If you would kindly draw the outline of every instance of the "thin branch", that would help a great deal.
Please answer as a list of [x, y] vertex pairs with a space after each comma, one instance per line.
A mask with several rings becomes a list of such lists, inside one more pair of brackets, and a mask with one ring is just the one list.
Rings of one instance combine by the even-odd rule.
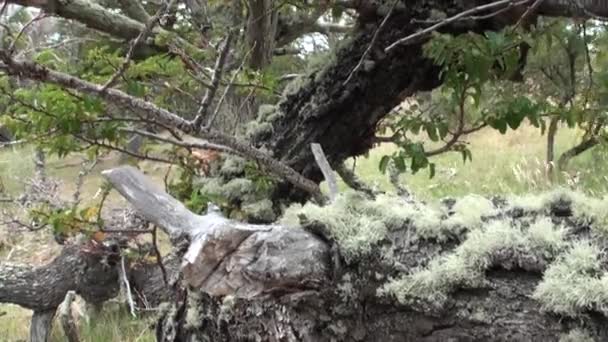
[[206, 124], [207, 127], [211, 127], [213, 123], [217, 117], [224, 101], [226, 96], [232, 88], [237, 77], [239, 73], [243, 68], [252, 50], [251, 48], [242, 59], [241, 63], [232, 76], [230, 82], [226, 87], [222, 95], [219, 100], [214, 112], [209, 118], [208, 122]]
[[528, 7], [528, 8], [515, 24], [512, 30], [515, 31], [532, 13], [541, 5], [544, 0], [536, 0], [532, 5]]
[[228, 54], [230, 50], [233, 34], [232, 32], [229, 32], [224, 42], [224, 44], [217, 58], [215, 63], [214, 70], [211, 82], [211, 87], [207, 89], [204, 96], [193, 123], [196, 130], [202, 124], [203, 118], [208, 112], [209, 107], [215, 96], [215, 94], [219, 86], [220, 79], [221, 79]]
[[136, 317], [135, 309], [135, 305], [133, 299], [130, 286], [126, 272], [125, 263], [125, 258], [123, 255], [121, 258], [121, 279], [123, 280], [127, 296], [127, 300], [130, 308], [130, 312], [133, 317]]
[[158, 265], [160, 269], [162, 274], [163, 280], [166, 286], [169, 286], [169, 284], [166, 270], [164, 264], [162, 260], [162, 257], [158, 247], [157, 240], [157, 233], [158, 227], [155, 225], [152, 231], [152, 240], [153, 248], [157, 261], [157, 265]]
[[313, 154], [316, 162], [320, 169], [328, 185], [330, 201], [333, 202], [338, 195], [338, 187], [336, 178], [333, 170], [330, 165], [320, 144], [316, 143], [311, 143], [311, 149]]
[[405, 45], [418, 38], [428, 34], [442, 27], [452, 23], [464, 17], [486, 10], [507, 5], [508, 6], [519, 6], [530, 2], [532, 0], [524, 0], [520, 1], [510, 0], [502, 0], [475, 7], [457, 14], [425, 29], [421, 30], [406, 37], [400, 39], [389, 45], [384, 51], [388, 53], [395, 49], [401, 45]]
[[49, 15], [46, 13], [41, 11], [38, 15], [25, 24], [23, 26], [13, 40], [8, 48], [9, 54], [13, 54], [17, 42], [23, 33], [34, 23], [47, 17]]
[[390, 9], [379, 26], [376, 30], [367, 48], [364, 52], [359, 61], [353, 70], [349, 74], [345, 81], [343, 82], [343, 86], [349, 83], [353, 76], [363, 65], [367, 57], [373, 48], [377, 41], [380, 33], [388, 21], [388, 20], [392, 14], [395, 7], [399, 0], [395, 0], [392, 4]]
[[[308, 192], [319, 202], [323, 202], [324, 198], [317, 184], [303, 176], [292, 168], [278, 161], [266, 153], [247, 144], [234, 136], [207, 127], [195, 126], [192, 121], [186, 120], [180, 116], [166, 109], [157, 106], [153, 103], [127, 94], [120, 90], [113, 88], [105, 90], [101, 86], [61, 72], [55, 71], [35, 63], [16, 61], [4, 50], [0, 50], [0, 58], [5, 64], [0, 63], [0, 70], [5, 70], [8, 74], [58, 85], [64, 88], [73, 89], [86, 94], [96, 95], [114, 104], [127, 107], [149, 119], [174, 128], [188, 134], [192, 134], [197, 137], [205, 139], [212, 143], [223, 145], [232, 149], [246, 157], [263, 165], [270, 171], [283, 178], [299, 189]], [[92, 142], [100, 146], [116, 149], [116, 147], [97, 142]], [[159, 162], [171, 163], [171, 161], [155, 158]], [[123, 153], [134, 154], [123, 149]], [[76, 136], [82, 140], [89, 142], [82, 137]]]
[[113, 86], [116, 81], [121, 77], [128, 68], [131, 62], [136, 46], [140, 44], [147, 36], [158, 22], [161, 16], [165, 14], [168, 9], [172, 7], [176, 0], [170, 0], [170, 2], [163, 1], [161, 6], [155, 15], [147, 21], [142, 30], [139, 34], [131, 43], [128, 50], [125, 60], [119, 68], [107, 82], [103, 85], [102, 92], [109, 88]]
[[204, 141], [190, 142], [174, 140], [175, 139], [168, 138], [149, 132], [141, 130], [133, 129], [120, 129], [121, 131], [136, 134], [154, 140], [166, 143], [177, 146], [183, 147], [189, 150], [194, 148], [224, 152], [234, 154], [235, 151], [225, 146], [215, 144]]

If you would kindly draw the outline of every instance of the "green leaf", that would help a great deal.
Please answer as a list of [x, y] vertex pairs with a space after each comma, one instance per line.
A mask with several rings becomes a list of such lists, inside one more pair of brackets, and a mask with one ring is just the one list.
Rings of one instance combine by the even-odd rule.
[[429, 179], [430, 179], [434, 178], [436, 171], [436, 167], [435, 163], [430, 163], [429, 166], [429, 173], [430, 171]]
[[402, 156], [397, 156], [393, 158], [395, 165], [398, 171], [401, 173], [405, 172], [407, 170], [405, 162], [405, 158]]
[[437, 133], [437, 127], [430, 123], [426, 123], [428, 124], [425, 124], [425, 129], [431, 141], [435, 142], [439, 140], [439, 137]]
[[391, 158], [387, 155], [383, 155], [381, 159], [379, 165], [379, 169], [383, 174], [385, 173], [389, 162]]

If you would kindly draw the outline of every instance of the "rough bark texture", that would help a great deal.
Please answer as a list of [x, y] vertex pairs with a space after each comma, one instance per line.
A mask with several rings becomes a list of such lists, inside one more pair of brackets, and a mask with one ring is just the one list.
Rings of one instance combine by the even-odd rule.
[[73, 290], [88, 302], [93, 303], [100, 303], [117, 295], [118, 291], [118, 275], [114, 266], [115, 261], [113, 256], [104, 247], [91, 245], [84, 248], [76, 246], [66, 246], [60, 255], [47, 265], [35, 267], [20, 265], [3, 264], [0, 268], [0, 303], [13, 303], [37, 312], [54, 311], [64, 299], [68, 291]]
[[[187, 290], [162, 312], [156, 331], [158, 341], [435, 341], [556, 341], [574, 328], [581, 328], [598, 341], [608, 340], [608, 318], [591, 307], [579, 312], [573, 320], [548, 313], [532, 295], [543, 278], [542, 274], [558, 255], [522, 245], [501, 245], [502, 238], [495, 239], [482, 281], [450, 286], [441, 302], [423, 300], [401, 301], [396, 297], [382, 295], [377, 291], [396, 277], [414, 272], [455, 251], [468, 240], [466, 226], [457, 226], [446, 238], [422, 238], [412, 219], [401, 219], [369, 248], [353, 257], [333, 238], [330, 229], [315, 219], [306, 217], [302, 227], [247, 225], [221, 218], [212, 212], [193, 221], [176, 218], [183, 226], [170, 225], [170, 229], [190, 232], [190, 245], [183, 259], [181, 268]], [[589, 220], [581, 220], [578, 202], [557, 196], [532, 209], [498, 199], [488, 202], [492, 213], [480, 217], [478, 223], [492, 228], [492, 222], [503, 222], [522, 234], [535, 222], [545, 218], [552, 227], [566, 226], [563, 242], [589, 238], [601, 250], [608, 246], [606, 238], [591, 226]], [[144, 176], [133, 168], [123, 167], [104, 174], [132, 202], [155, 203], [143, 197], [168, 198], [160, 189], [140, 191]], [[192, 217], [164, 201], [165, 207], [157, 206], [141, 214], [152, 220], [169, 214]], [[447, 214], [440, 220], [447, 220], [456, 210], [457, 201], [446, 201], [442, 204]], [[413, 205], [423, 211], [423, 205], [399, 202], [390, 208], [397, 210]], [[198, 222], [204, 222], [205, 227], [195, 226]], [[608, 260], [600, 260], [603, 266]]]
[[[157, 328], [157, 337], [159, 341], [336, 341], [364, 341], [369, 342], [402, 341], [557, 341], [572, 329], [583, 327], [597, 341], [608, 340], [608, 319], [601, 314], [589, 312], [572, 321], [543, 311], [540, 304], [531, 297], [541, 278], [541, 269], [527, 268], [508, 252], [485, 274], [486, 282], [480, 287], [458, 289], [451, 294], [446, 304], [440, 308], [412, 305], [402, 305], [390, 298], [378, 297], [376, 290], [390, 277], [397, 275], [398, 271], [407, 272], [427, 264], [433, 257], [450, 251], [459, 244], [456, 240], [443, 243], [431, 241], [405, 238], [412, 226], [391, 233], [370, 255], [351, 264], [345, 264], [332, 284], [317, 290], [272, 294], [251, 299], [212, 296], [191, 287], [188, 299], [168, 310], [159, 322]], [[551, 214], [553, 221], [571, 224], [568, 217], [562, 217], [564, 208], [560, 208]], [[379, 251], [387, 247], [394, 253], [395, 261], [389, 263]], [[514, 220], [525, 219], [521, 212], [503, 213]], [[588, 228], [573, 226], [575, 233], [584, 235], [588, 234]]]

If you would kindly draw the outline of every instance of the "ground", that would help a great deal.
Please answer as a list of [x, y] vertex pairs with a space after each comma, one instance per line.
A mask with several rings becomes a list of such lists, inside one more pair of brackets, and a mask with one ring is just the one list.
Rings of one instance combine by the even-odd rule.
[[[543, 163], [546, 137], [540, 135], [539, 131], [531, 127], [525, 127], [503, 136], [493, 131], [482, 131], [470, 137], [470, 147], [473, 152], [473, 161], [463, 165], [460, 153], [440, 156], [434, 159], [437, 165], [437, 175], [430, 180], [427, 171], [414, 175], [406, 175], [401, 178], [419, 198], [434, 200], [447, 196], [462, 196], [470, 194], [501, 194], [535, 192], [543, 191], [558, 186], [573, 187], [596, 196], [608, 193], [608, 181], [600, 170], [605, 170], [608, 165], [608, 153], [600, 151], [588, 152], [573, 161], [567, 174], [563, 175], [557, 185], [546, 181]], [[148, 329], [149, 320], [134, 320], [125, 312], [110, 305], [110, 309], [95, 321], [80, 323], [83, 341], [150, 341], [154, 338]], [[45, 234], [6, 234], [0, 226], [0, 260], [5, 261], [9, 256], [11, 262], [44, 263], [54, 254], [53, 243]], [[0, 150], [0, 177], [7, 192], [14, 194], [20, 189], [22, 180], [32, 174], [31, 147]], [[5, 312], [0, 318], [0, 340], [10, 342], [27, 339], [29, 311], [6, 305], [0, 307], [0, 313]], [[378, 163], [383, 154], [391, 153], [391, 145], [383, 145], [372, 151], [368, 157], [356, 159], [356, 171], [362, 179], [384, 190], [392, 190], [387, 176], [382, 176], [378, 170]], [[65, 194], [72, 194], [73, 180], [80, 167], [80, 161], [77, 157], [64, 160], [51, 159], [49, 163], [49, 174], [65, 181]], [[102, 162], [87, 178], [82, 197], [90, 200], [98, 189], [100, 182], [99, 171], [117, 164], [114, 157]], [[576, 142], [579, 132], [575, 130], [562, 129], [558, 135], [557, 153], [562, 151]], [[163, 170], [150, 164], [143, 164], [143, 168], [160, 182]], [[56, 327], [53, 341], [63, 341], [61, 328]], [[121, 199], [114, 197], [110, 200], [119, 205]]]

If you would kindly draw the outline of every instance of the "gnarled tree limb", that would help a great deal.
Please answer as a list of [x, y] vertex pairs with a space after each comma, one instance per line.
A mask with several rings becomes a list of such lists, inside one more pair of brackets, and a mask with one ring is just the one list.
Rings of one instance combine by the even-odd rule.
[[108, 181], [137, 209], [144, 218], [161, 228], [171, 236], [174, 242], [185, 236], [190, 240], [190, 245], [182, 260], [181, 271], [187, 284], [213, 296], [233, 295], [240, 298], [254, 298], [270, 292], [278, 291], [288, 292], [317, 288], [328, 280], [327, 266], [321, 262], [309, 262], [316, 260], [325, 260], [328, 256], [328, 246], [316, 236], [302, 229], [275, 225], [266, 226], [245, 224], [225, 218], [218, 212], [213, 210], [202, 216], [191, 212], [182, 204], [150, 181], [138, 170], [128, 165], [102, 172]]

